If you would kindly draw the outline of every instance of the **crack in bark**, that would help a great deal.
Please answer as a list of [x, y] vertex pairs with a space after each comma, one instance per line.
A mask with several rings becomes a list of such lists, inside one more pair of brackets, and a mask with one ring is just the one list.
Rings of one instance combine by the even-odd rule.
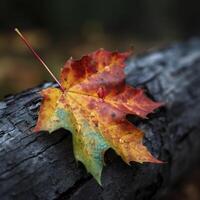
[[83, 177], [75, 182], [73, 186], [69, 188], [58, 196], [59, 197], [57, 197], [52, 200], [65, 200], [70, 199], [73, 195], [74, 194], [75, 194], [78, 189], [79, 189], [88, 182], [92, 179], [92, 176], [87, 176], [89, 177]]

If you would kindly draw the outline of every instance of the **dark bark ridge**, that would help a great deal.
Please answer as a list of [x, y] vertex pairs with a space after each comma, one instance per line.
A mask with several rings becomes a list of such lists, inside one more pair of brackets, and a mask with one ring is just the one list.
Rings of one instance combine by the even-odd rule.
[[134, 117], [130, 117], [145, 133], [145, 137], [144, 142], [154, 156], [168, 163], [159, 165], [146, 163], [142, 164], [133, 163], [129, 166], [124, 163], [118, 156], [111, 151], [106, 152], [106, 160], [107, 164], [104, 168], [102, 176], [102, 187], [87, 173], [82, 165], [77, 165], [74, 158], [72, 146], [71, 135], [68, 131], [63, 130], [59, 130], [52, 134], [42, 133], [34, 134], [32, 130], [36, 123], [38, 110], [40, 105], [41, 99], [39, 92], [42, 88], [57, 86], [52, 83], [46, 83], [39, 87], [5, 98], [0, 104], [0, 200], [7, 200], [17, 199], [24, 200], [45, 199], [49, 200], [58, 199], [70, 199], [74, 200], [89, 199], [102, 199], [106, 200], [123, 199], [157, 199], [164, 195], [172, 186], [176, 182], [186, 173], [190, 171], [196, 162], [199, 161], [200, 140], [199, 136], [200, 126], [200, 119], [199, 115], [200, 107], [200, 92], [199, 88], [200, 84], [200, 39], [191, 39], [189, 42], [174, 44], [164, 49], [149, 52], [131, 59], [126, 64], [127, 82], [132, 85], [140, 87], [145, 87], [149, 95], [158, 101], [165, 102], [166, 106], [162, 108], [150, 115], [148, 120], [142, 120]]

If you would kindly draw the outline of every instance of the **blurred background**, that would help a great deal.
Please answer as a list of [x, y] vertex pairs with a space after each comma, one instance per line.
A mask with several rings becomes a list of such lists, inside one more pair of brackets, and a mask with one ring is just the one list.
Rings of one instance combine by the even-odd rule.
[[[24, 0], [0, 0], [0, 101], [6, 95], [13, 94], [29, 88], [34, 87], [46, 81], [51, 81], [52, 79], [42, 66], [38, 63], [28, 50], [14, 31], [15, 26], [21, 30], [58, 78], [60, 69], [69, 57], [79, 58], [82, 55], [102, 47], [109, 50], [116, 50], [123, 51], [128, 49], [133, 45], [136, 54], [146, 51], [153, 48], [158, 48], [172, 42], [184, 40], [193, 37], [198, 37], [200, 34], [200, 1], [171, 0], [101, 0], [97, 1], [93, 0], [36, 0], [32, 1]], [[192, 177], [185, 181], [182, 186], [176, 188], [174, 192], [168, 199], [196, 200], [200, 199], [200, 188], [199, 179], [200, 175], [195, 172], [191, 172]]]
[[59, 75], [59, 71], [67, 59], [71, 56], [78, 58], [82, 55], [102, 47], [109, 50], [116, 50], [123, 51], [128, 49], [133, 45], [136, 54], [152, 48], [157, 48], [166, 44], [196, 36], [200, 35], [200, 10], [199, 1], [169, 0], [106, 0], [97, 1], [93, 0], [36, 0], [32, 1], [22, 0], [0, 0], [0, 100], [6, 95], [16, 93], [28, 88], [33, 87], [48, 80], [52, 80], [48, 73], [44, 69], [34, 58], [27, 49], [13, 30], [15, 26], [20, 29], [43, 58], [57, 77]]

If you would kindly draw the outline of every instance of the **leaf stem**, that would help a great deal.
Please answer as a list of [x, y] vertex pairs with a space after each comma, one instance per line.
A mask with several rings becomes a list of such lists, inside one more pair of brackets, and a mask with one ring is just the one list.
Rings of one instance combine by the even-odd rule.
[[43, 60], [38, 54], [32, 47], [30, 43], [28, 41], [16, 27], [15, 29], [14, 29], [16, 33], [20, 36], [21, 39], [32, 53], [35, 57], [46, 69], [52, 77], [57, 83], [62, 91], [63, 93], [64, 91], [64, 89], [61, 84], [55, 76], [51, 71]]

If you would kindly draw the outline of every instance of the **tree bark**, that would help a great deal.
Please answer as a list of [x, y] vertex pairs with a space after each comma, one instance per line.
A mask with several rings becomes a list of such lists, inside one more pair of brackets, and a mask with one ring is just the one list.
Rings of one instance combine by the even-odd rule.
[[161, 160], [166, 161], [164, 164], [151, 164], [147, 163], [143, 164], [133, 163], [130, 166], [124, 163], [114, 152], [109, 150], [105, 155], [107, 164], [104, 168], [102, 178], [102, 187], [89, 175], [81, 164], [76, 164], [73, 154], [71, 135], [68, 131], [61, 129], [50, 135], [45, 132], [36, 134], [31, 131], [36, 123], [37, 115], [41, 100], [39, 93], [40, 89], [52, 86], [55, 88], [56, 84], [48, 83], [33, 89], [5, 98], [0, 104], [0, 200], [28, 200], [42, 199], [49, 200], [57, 199], [88, 200], [100, 199], [107, 200], [111, 200], [118, 199], [122, 200], [145, 199], [159, 199], [164, 196], [177, 181], [193, 169], [199, 161], [200, 141], [199, 130], [200, 132], [200, 88], [200, 39], [191, 39], [190, 41], [171, 45], [163, 49], [155, 50], [139, 56], [131, 58], [127, 63], [126, 74], [127, 72], [127, 82], [134, 86], [146, 88], [147, 93], [155, 100], [165, 102], [165, 106], [154, 113], [149, 115], [149, 119], [145, 120], [130, 116], [127, 117], [145, 132], [144, 142], [153, 155]]

